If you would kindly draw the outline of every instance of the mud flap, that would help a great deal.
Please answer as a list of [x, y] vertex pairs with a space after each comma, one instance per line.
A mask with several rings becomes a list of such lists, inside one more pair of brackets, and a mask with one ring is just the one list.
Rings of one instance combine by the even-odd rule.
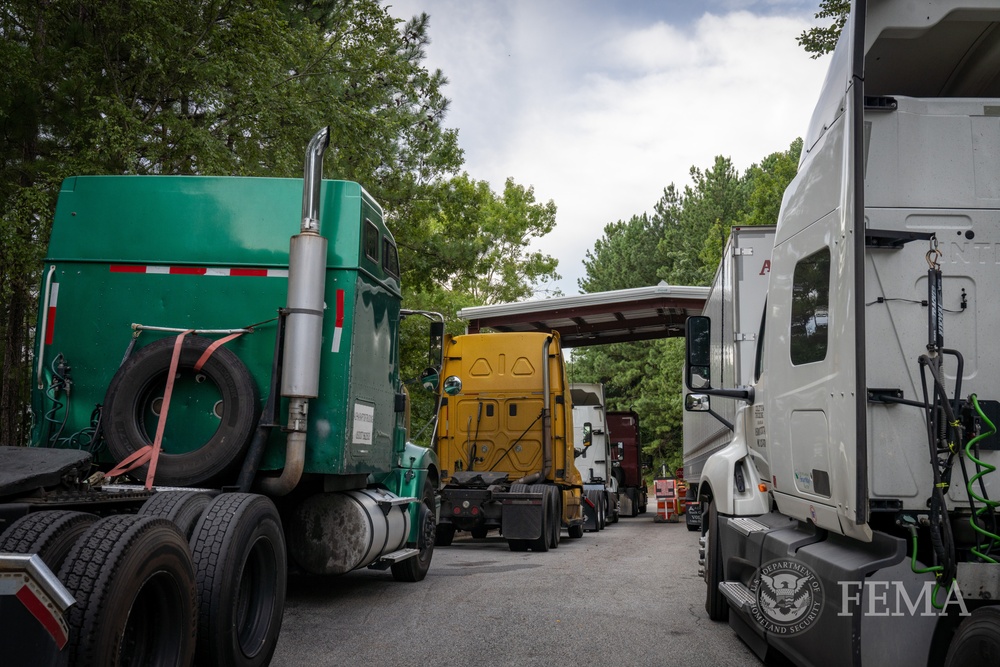
[[61, 651], [68, 639], [69, 632], [64, 613], [76, 601], [37, 555], [21, 554], [4, 554], [0, 559], [0, 618], [4, 618], [3, 627], [0, 631], [0, 655], [4, 655], [4, 664], [19, 665], [59, 666], [67, 664], [69, 651]]
[[494, 498], [499, 498], [502, 503], [502, 532], [505, 539], [510, 540], [535, 540], [541, 537], [543, 526], [543, 517], [545, 510], [542, 493], [504, 493], [494, 494]]

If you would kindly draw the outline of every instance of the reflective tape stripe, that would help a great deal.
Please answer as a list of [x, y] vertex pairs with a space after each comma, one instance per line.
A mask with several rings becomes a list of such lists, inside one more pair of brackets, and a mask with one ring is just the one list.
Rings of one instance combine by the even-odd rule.
[[48, 314], [45, 331], [45, 345], [51, 345], [53, 341], [57, 301], [58, 301], [59, 283], [52, 283], [49, 301], [47, 306], [48, 310]]
[[51, 608], [44, 603], [30, 586], [24, 585], [14, 595], [44, 628], [54, 640], [58, 648], [62, 649], [68, 641], [68, 636]]
[[168, 275], [195, 275], [233, 277], [271, 277], [288, 278], [288, 269], [267, 269], [232, 267], [203, 267], [181, 266], [141, 265], [129, 265], [111, 264], [108, 269], [113, 273], [134, 273]]
[[331, 352], [335, 353], [339, 352], [343, 329], [345, 305], [345, 291], [339, 288], [336, 292], [336, 305], [335, 326], [333, 334], [333, 340]]

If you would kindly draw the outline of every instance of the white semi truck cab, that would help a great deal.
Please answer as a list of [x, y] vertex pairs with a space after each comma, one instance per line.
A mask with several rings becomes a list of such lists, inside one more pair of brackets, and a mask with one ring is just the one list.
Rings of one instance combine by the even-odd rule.
[[687, 327], [686, 409], [707, 412], [715, 404], [736, 401], [731, 441], [705, 461], [698, 493], [704, 516], [702, 559], [707, 586], [706, 609], [713, 620], [727, 620], [762, 658], [775, 650], [801, 665], [1000, 665], [1000, 471], [1000, 435], [1000, 349], [990, 343], [1000, 330], [1000, 311], [994, 298], [1000, 281], [1000, 6], [995, 1], [915, 2], [856, 0], [835, 52], [806, 137], [798, 174], [785, 193], [775, 235], [763, 320], [750, 387], [725, 386], [727, 358], [712, 333], [722, 324], [708, 317], [690, 318]]
[[603, 384], [597, 383], [572, 383], [571, 393], [574, 429], [574, 441], [577, 445], [577, 456], [574, 463], [583, 480], [584, 498], [584, 529], [596, 532], [618, 521], [620, 513], [618, 480], [612, 473], [613, 460]]

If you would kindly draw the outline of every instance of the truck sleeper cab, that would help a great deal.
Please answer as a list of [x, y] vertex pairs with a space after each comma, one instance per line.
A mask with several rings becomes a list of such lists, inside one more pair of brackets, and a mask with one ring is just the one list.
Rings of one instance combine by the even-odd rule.
[[[705, 462], [699, 495], [706, 513], [702, 553], [709, 616], [728, 621], [761, 657], [776, 650], [800, 664], [993, 664], [1000, 653], [1000, 614], [995, 555], [1000, 547], [996, 498], [1000, 492], [996, 433], [1000, 355], [985, 343], [1000, 326], [1000, 314], [986, 302], [998, 283], [993, 253], [1000, 241], [995, 222], [1000, 203], [1000, 125], [995, 114], [1000, 98], [1000, 10], [991, 2], [937, 2], [920, 6], [876, 0], [853, 3], [807, 135], [798, 174], [785, 193], [777, 227], [755, 383], [750, 388], [715, 387], [718, 349], [707, 344], [718, 323], [697, 317], [688, 321], [689, 407], [704, 410], [714, 402], [738, 400], [731, 443]], [[794, 606], [780, 602], [793, 593]]]

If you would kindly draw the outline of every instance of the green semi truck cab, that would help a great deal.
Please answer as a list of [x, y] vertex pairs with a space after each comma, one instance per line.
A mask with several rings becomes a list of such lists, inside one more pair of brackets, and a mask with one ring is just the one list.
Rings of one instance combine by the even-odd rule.
[[[400, 321], [416, 314], [430, 319], [432, 349], [444, 330], [441, 315], [401, 309], [399, 257], [379, 204], [358, 183], [322, 179], [322, 159], [329, 131], [321, 130], [309, 144], [303, 179], [161, 176], [82, 176], [66, 179], [60, 192], [40, 289], [32, 404], [32, 446], [4, 448], [11, 461], [30, 451], [46, 488], [25, 490], [23, 484], [0, 485], [0, 550], [38, 546], [8, 538], [22, 523], [52, 507], [23, 497], [52, 498], [55, 486], [64, 499], [58, 510], [90, 512], [96, 498], [114, 497], [113, 512], [168, 518], [189, 542], [200, 609], [197, 661], [243, 664], [269, 660], [280, 626], [287, 569], [332, 576], [363, 567], [390, 569], [397, 580], [420, 581], [427, 572], [433, 552], [439, 467], [434, 452], [407, 441], [409, 398], [400, 375]], [[226, 569], [209, 580], [252, 578], [252, 591], [237, 589], [254, 612], [234, 620], [211, 606], [221, 591], [205, 589], [204, 568]], [[72, 479], [37, 457], [39, 452], [77, 450]], [[235, 554], [225, 566], [199, 564], [202, 552], [232, 549]], [[71, 613], [69, 651], [87, 652], [74, 640]], [[90, 534], [65, 536], [66, 550]], [[81, 623], [95, 620], [82, 602]], [[175, 588], [187, 590], [184, 573]]]

